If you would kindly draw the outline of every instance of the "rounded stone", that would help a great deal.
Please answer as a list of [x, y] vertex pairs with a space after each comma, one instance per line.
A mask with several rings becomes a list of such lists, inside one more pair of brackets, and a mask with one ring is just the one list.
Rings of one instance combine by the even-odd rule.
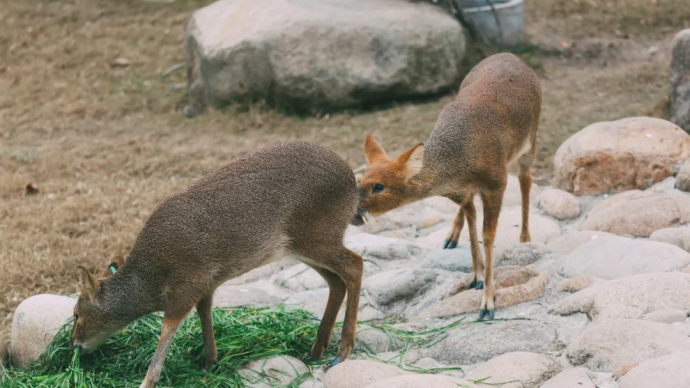
[[205, 105], [221, 105], [266, 100], [270, 105], [297, 110], [313, 110], [350, 107], [439, 94], [455, 88], [460, 80], [465, 49], [465, 39], [461, 25], [449, 14], [438, 7], [421, 2], [401, 2], [394, 0], [357, 0], [345, 2], [334, 0], [311, 1], [307, 0], [220, 0], [196, 11], [188, 24], [186, 44], [190, 59], [188, 66], [194, 75], [190, 81], [190, 94], [204, 96]]
[[46, 294], [40, 294], [28, 298], [21, 302], [15, 311], [12, 323], [11, 338], [11, 359], [14, 366], [20, 368], [24, 367], [38, 358], [56, 334], [74, 314], [74, 307], [77, 300], [69, 297]]

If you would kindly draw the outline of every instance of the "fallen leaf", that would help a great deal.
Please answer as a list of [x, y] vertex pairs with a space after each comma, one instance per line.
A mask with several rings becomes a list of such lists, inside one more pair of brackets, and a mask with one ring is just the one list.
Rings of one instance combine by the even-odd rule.
[[111, 62], [111, 67], [128, 67], [130, 63], [128, 59], [123, 57], [118, 57]]
[[32, 195], [40, 193], [37, 185], [35, 182], [31, 182], [26, 185], [26, 195]]

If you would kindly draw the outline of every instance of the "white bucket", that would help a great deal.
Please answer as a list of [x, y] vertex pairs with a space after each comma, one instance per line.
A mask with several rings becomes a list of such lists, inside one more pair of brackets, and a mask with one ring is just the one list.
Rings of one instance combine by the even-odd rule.
[[[495, 16], [492, 9], [485, 0], [461, 0], [462, 11], [467, 21], [473, 25], [486, 43], [510, 46], [525, 44], [524, 19], [524, 4], [523, 0], [492, 0], [496, 14]], [[496, 16], [500, 24], [500, 29], [496, 22]]]

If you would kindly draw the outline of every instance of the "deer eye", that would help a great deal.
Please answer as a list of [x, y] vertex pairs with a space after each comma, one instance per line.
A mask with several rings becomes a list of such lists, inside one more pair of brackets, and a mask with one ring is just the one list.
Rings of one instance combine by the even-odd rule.
[[380, 184], [382, 183], [378, 183], [373, 186], [373, 192], [374, 194], [381, 193], [384, 189], [384, 185]]

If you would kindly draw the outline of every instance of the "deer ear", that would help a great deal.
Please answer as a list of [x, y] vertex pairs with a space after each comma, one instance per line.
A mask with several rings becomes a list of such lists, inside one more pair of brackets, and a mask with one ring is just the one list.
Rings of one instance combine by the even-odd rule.
[[113, 275], [124, 265], [125, 261], [124, 257], [120, 256], [116, 256], [103, 272], [101, 276], [101, 278], [106, 278]]
[[369, 165], [382, 161], [387, 161], [388, 157], [385, 151], [378, 142], [372, 135], [368, 135], [365, 139], [364, 146], [364, 152], [367, 159]]
[[421, 143], [408, 150], [402, 154], [397, 158], [395, 162], [403, 171], [407, 180], [408, 180], [416, 175], [421, 171], [423, 164], [424, 145]]
[[96, 286], [94, 281], [91, 275], [86, 268], [78, 265], [76, 274], [80, 288], [81, 294], [89, 298], [92, 302], [95, 300], [96, 292]]

